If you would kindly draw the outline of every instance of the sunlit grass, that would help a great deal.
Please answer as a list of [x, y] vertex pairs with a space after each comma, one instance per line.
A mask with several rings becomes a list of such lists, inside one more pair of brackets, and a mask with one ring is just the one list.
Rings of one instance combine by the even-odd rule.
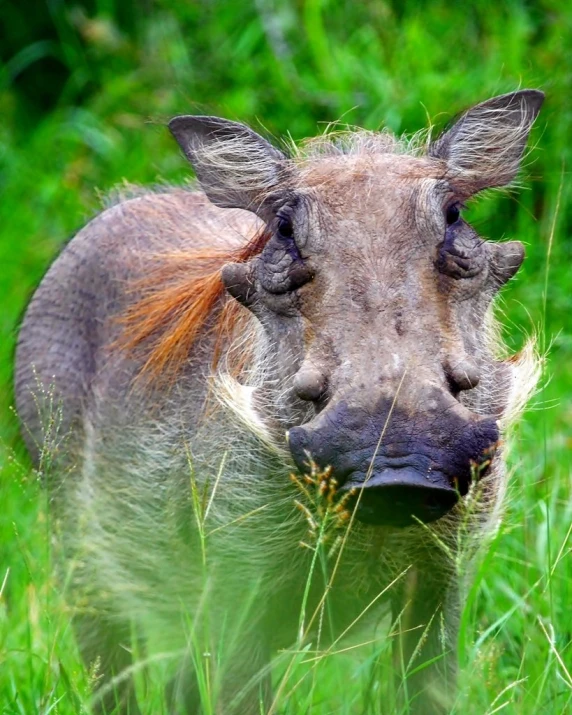
[[[454, 713], [492, 713], [503, 707], [514, 713], [564, 712], [572, 702], [568, 600], [571, 588], [568, 562], [572, 548], [572, 505], [567, 497], [571, 485], [560, 469], [553, 479], [550, 500], [542, 501], [513, 480], [507, 518], [478, 560], [465, 599], [459, 643], [461, 656], [460, 693]], [[1, 538], [8, 546], [2, 580], [0, 604], [0, 698], [8, 712], [39, 712], [80, 713], [89, 711], [90, 688], [99, 678], [97, 662], [87, 672], [81, 664], [70, 628], [70, 610], [53, 579], [47, 508], [34, 476], [15, 459], [7, 460], [2, 476], [8, 514], [18, 513], [18, 524], [3, 517]], [[293, 714], [308, 712], [372, 713], [398, 712], [392, 686], [391, 643], [396, 634], [395, 625], [385, 621], [376, 625], [367, 612], [375, 613], [375, 599], [349, 628], [332, 641], [320, 643], [319, 629], [309, 630], [312, 615], [300, 603], [300, 635], [290, 649], [277, 654], [274, 664], [275, 698], [270, 712]], [[330, 573], [347, 519], [329, 498], [328, 475], [313, 473], [301, 485], [301, 512], [308, 525], [307, 541], [292, 548], [313, 549], [316, 556], [312, 569], [325, 569], [324, 579]], [[188, 613], [189, 651], [195, 654], [201, 701], [205, 712], [215, 712], [218, 679], [210, 664], [224, 662], [225, 654], [214, 650], [208, 634], [207, 605], [198, 628], [195, 614]], [[161, 686], [177, 653], [163, 652], [148, 654], [136, 652], [132, 672], [144, 714], [167, 712]], [[197, 520], [204, 525], [204, 564], [208, 569], [208, 530], [204, 522], [205, 502], [197, 498], [194, 508]], [[547, 523], [550, 527], [551, 559], [548, 555]]]

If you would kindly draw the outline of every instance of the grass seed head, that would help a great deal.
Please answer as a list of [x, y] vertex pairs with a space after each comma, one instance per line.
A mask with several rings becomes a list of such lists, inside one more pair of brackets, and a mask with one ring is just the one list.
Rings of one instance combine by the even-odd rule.
[[333, 471], [331, 466], [322, 469], [309, 457], [307, 465], [308, 471], [302, 475], [290, 474], [292, 482], [300, 492], [301, 499], [295, 499], [294, 503], [297, 509], [304, 515], [309, 528], [309, 535], [314, 546], [304, 542], [300, 542], [301, 546], [308, 548], [315, 548], [321, 545], [328, 545], [328, 559], [336, 552], [341, 540], [340, 530], [347, 528], [351, 515], [348, 504], [357, 491], [353, 489], [339, 496], [339, 482], [333, 475]]

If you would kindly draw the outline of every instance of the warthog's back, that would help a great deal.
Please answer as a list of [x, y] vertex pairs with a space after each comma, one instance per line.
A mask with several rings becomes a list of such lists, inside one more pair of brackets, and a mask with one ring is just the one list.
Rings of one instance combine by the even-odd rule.
[[[238, 210], [224, 211], [212, 205], [201, 193], [182, 190], [172, 190], [167, 193], [149, 193], [120, 202], [97, 216], [70, 241], [48, 271], [29, 304], [19, 335], [16, 364], [16, 400], [26, 442], [36, 460], [48, 442], [52, 446], [63, 436], [81, 431], [81, 414], [97, 399], [121, 398], [141, 366], [138, 357], [113, 357], [113, 347], [123, 331], [122, 315], [151, 274], [158, 255], [197, 250], [229, 251], [248, 241], [256, 224], [251, 214]], [[108, 364], [121, 359], [121, 369], [108, 370]]]

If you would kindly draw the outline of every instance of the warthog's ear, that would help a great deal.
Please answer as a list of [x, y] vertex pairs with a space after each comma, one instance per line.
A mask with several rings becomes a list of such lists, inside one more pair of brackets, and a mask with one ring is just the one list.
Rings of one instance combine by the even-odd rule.
[[464, 184], [470, 193], [486, 188], [506, 185], [514, 179], [518, 171], [530, 130], [541, 108], [544, 98], [542, 91], [527, 89], [492, 98], [470, 109], [447, 131], [438, 138], [429, 148], [429, 155], [444, 160], [448, 163], [451, 177]]
[[213, 203], [224, 208], [241, 208], [260, 213], [263, 207], [265, 197], [280, 186], [287, 161], [285, 156], [267, 141], [245, 125], [217, 117], [201, 116], [178, 116], [169, 121], [169, 128], [192, 165], [203, 189]]

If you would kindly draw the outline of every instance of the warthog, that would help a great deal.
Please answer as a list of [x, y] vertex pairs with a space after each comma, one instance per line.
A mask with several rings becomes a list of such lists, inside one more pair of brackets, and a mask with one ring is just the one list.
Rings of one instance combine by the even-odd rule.
[[517, 271], [525, 255], [521, 242], [485, 242], [461, 216], [464, 201], [484, 189], [513, 181], [544, 94], [524, 89], [486, 101], [468, 110], [434, 142], [424, 135], [408, 140], [360, 130], [332, 132], [283, 153], [244, 125], [215, 117], [179, 116], [168, 126], [196, 171], [201, 188], [160, 189], [122, 198], [79, 232], [52, 265], [30, 303], [22, 325], [17, 352], [16, 395], [26, 443], [48, 488], [67, 568], [63, 569], [82, 656], [99, 673], [98, 709], [137, 713], [129, 643], [154, 644], [176, 661], [167, 695], [173, 711], [200, 712], [207, 693], [220, 713], [276, 712], [278, 699], [269, 686], [270, 656], [279, 649], [333, 642], [364, 614], [385, 603], [391, 610], [401, 704], [415, 713], [446, 713], [453, 707], [460, 561], [494, 524], [506, 482], [501, 451], [503, 433], [524, 405], [537, 375], [532, 350], [506, 358], [491, 307], [495, 294]]

